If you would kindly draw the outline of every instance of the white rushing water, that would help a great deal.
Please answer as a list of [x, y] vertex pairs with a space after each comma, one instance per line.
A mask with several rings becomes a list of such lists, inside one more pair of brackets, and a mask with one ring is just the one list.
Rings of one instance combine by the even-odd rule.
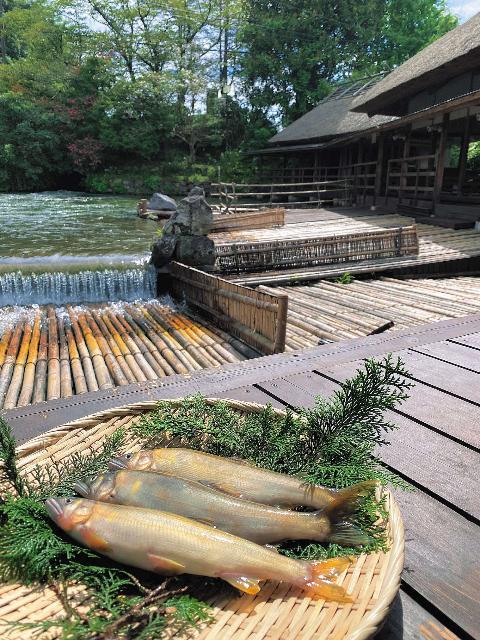
[[155, 296], [156, 277], [154, 269], [147, 267], [122, 269], [107, 269], [96, 271], [89, 270], [74, 272], [23, 273], [19, 271], [0, 274], [0, 306], [43, 304], [53, 303], [61, 305], [71, 303], [94, 302], [106, 302], [120, 300], [131, 301], [141, 298], [151, 298]]

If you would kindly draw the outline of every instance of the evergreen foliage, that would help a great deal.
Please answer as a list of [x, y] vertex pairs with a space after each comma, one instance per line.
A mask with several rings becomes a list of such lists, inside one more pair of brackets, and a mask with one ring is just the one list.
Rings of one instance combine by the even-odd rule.
[[[279, 417], [270, 406], [243, 417], [224, 402], [209, 405], [203, 396], [186, 397], [175, 409], [170, 403], [160, 402], [155, 410], [131, 427], [129, 434], [120, 429], [108, 437], [99, 449], [75, 454], [65, 461], [34, 468], [27, 479], [17, 470], [14, 438], [7, 424], [0, 418], [0, 487], [0, 581], [49, 585], [66, 611], [63, 619], [32, 623], [7, 623], [34, 631], [60, 629], [63, 640], [160, 639], [168, 626], [169, 637], [210, 619], [208, 605], [194, 596], [219, 588], [215, 581], [187, 576], [166, 579], [160, 585], [155, 574], [122, 567], [76, 543], [52, 524], [44, 506], [46, 497], [70, 495], [75, 480], [92, 478], [106, 468], [108, 460], [125, 450], [127, 435], [133, 435], [146, 447], [163, 445], [167, 436], [177, 446], [184, 445], [219, 455], [237, 457], [271, 470], [298, 475], [306, 481], [339, 488], [361, 480], [375, 478], [384, 483], [402, 484], [381, 465], [375, 454], [375, 447], [385, 444], [385, 435], [395, 427], [383, 414], [405, 400], [411, 385], [405, 378], [407, 373], [401, 361], [388, 356], [382, 361], [370, 360], [328, 400], [318, 398], [313, 408], [287, 412]], [[366, 498], [355, 517], [355, 522], [370, 534], [372, 543], [362, 549], [294, 542], [283, 544], [279, 551], [294, 557], [312, 559], [384, 549], [386, 543], [383, 529], [378, 525], [378, 516], [383, 510], [372, 495]], [[80, 592], [88, 602], [90, 610], [87, 616], [78, 607]]]

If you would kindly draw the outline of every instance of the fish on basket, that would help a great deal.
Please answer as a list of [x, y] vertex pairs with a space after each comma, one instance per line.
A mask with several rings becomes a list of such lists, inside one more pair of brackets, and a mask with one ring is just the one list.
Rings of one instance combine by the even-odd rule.
[[306, 596], [345, 603], [352, 602], [352, 598], [341, 585], [336, 584], [337, 577], [348, 568], [350, 561], [346, 557], [317, 562], [295, 560], [279, 554], [274, 550], [182, 516], [155, 510], [107, 503], [80, 498], [49, 498], [46, 502], [47, 512], [54, 522], [78, 542], [115, 561], [142, 569], [169, 575], [175, 575], [184, 573], [221, 578], [243, 592], [254, 595], [260, 591], [260, 580], [275, 580], [295, 585], [304, 590]]
[[295, 477], [260, 468], [242, 460], [232, 459], [184, 448], [160, 448], [151, 450], [142, 450], [136, 453], [129, 453], [110, 462], [110, 468], [115, 469], [143, 470], [172, 475], [201, 483], [233, 496], [265, 504], [288, 507], [301, 506], [317, 509], [322, 509], [332, 504], [358, 502], [377, 486], [375, 480], [366, 481], [341, 490], [336, 490], [316, 485], [309, 485]]
[[357, 492], [340, 492], [325, 508], [309, 513], [302, 513], [238, 498], [197, 482], [163, 474], [141, 471], [120, 470], [101, 474], [90, 484], [77, 482], [74, 489], [85, 498], [112, 503], [167, 511], [196, 520], [243, 538], [262, 544], [275, 543], [285, 540], [312, 540], [320, 542], [327, 541], [347, 546], [364, 545], [371, 541], [369, 537], [352, 524], [345, 521], [359, 505]]

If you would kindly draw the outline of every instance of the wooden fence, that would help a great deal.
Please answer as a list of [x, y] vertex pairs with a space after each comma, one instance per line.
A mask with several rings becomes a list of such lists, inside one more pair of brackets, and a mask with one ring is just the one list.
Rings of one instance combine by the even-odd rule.
[[386, 186], [385, 197], [397, 196], [400, 204], [431, 209], [433, 200], [434, 183], [436, 171], [435, 166], [435, 155], [425, 155], [390, 159], [388, 162], [388, 169], [386, 179]]
[[212, 228], [212, 232], [219, 232], [248, 229], [253, 229], [272, 228], [278, 226], [284, 226], [285, 222], [285, 208], [273, 208], [271, 209], [263, 209], [259, 211], [249, 211], [230, 213], [214, 214]]
[[216, 325], [234, 335], [263, 354], [279, 353], [284, 351], [288, 304], [288, 296], [263, 293], [227, 281], [216, 276], [173, 261], [169, 267], [171, 278], [170, 292], [178, 299], [182, 299], [188, 304], [197, 308], [214, 320]]
[[256, 208], [260, 206], [279, 207], [290, 207], [308, 204], [316, 206], [327, 203], [331, 203], [336, 200], [346, 204], [350, 201], [351, 184], [349, 179], [339, 178], [335, 180], [287, 183], [257, 183], [253, 184], [235, 183], [212, 183], [211, 197], [218, 199], [219, 209], [224, 212]]
[[310, 267], [323, 264], [411, 255], [418, 254], [418, 242], [416, 224], [383, 229], [340, 234], [292, 238], [282, 240], [273, 238], [268, 241], [232, 242], [215, 245], [216, 259], [214, 268], [216, 272], [228, 274], [244, 272]]

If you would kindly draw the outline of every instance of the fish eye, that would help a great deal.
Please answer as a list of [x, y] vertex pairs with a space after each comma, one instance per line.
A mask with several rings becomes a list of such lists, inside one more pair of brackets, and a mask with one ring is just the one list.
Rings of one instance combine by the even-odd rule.
[[125, 454], [125, 457], [127, 460], [132, 458], [133, 456], [133, 454], [132, 453], [129, 453]]
[[71, 504], [73, 501], [73, 499], [71, 498], [66, 498], [65, 501], [66, 504]]

